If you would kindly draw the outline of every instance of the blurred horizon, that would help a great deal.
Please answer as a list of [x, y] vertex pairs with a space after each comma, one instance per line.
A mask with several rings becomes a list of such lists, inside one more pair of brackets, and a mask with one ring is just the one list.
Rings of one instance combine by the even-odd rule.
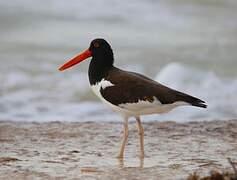
[[[178, 90], [184, 91], [208, 101], [209, 107], [205, 112], [198, 109], [182, 109], [164, 116], [164, 119], [180, 120], [185, 119], [214, 119], [219, 117], [221, 119], [237, 117], [236, 107], [237, 103], [237, 73], [236, 69], [237, 63], [237, 20], [237, 0], [179, 0], [162, 0], [158, 1], [146, 0], [135, 0], [124, 3], [118, 0], [111, 1], [107, 0], [100, 1], [90, 0], [73, 1], [51, 0], [33, 1], [13, 0], [0, 2], [0, 73], [0, 120], [52, 121], [57, 120], [73, 121], [91, 118], [93, 120], [113, 119], [114, 114], [101, 104], [90, 90], [87, 75], [89, 60], [64, 73], [57, 72], [58, 67], [66, 61], [88, 47], [91, 40], [95, 38], [101, 37], [109, 41], [114, 51], [115, 59], [115, 65], [121, 68], [142, 73]], [[156, 115], [146, 118], [153, 120], [162, 120], [163, 116]], [[96, 112], [98, 116], [93, 115]]]

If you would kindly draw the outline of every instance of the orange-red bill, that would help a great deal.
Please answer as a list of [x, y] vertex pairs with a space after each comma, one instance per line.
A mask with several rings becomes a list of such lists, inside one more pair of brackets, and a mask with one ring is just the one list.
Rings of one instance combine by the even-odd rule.
[[60, 71], [62, 71], [71, 67], [90, 57], [92, 56], [92, 52], [89, 50], [87, 50], [85, 51], [72, 59], [64, 64], [64, 65], [59, 68]]

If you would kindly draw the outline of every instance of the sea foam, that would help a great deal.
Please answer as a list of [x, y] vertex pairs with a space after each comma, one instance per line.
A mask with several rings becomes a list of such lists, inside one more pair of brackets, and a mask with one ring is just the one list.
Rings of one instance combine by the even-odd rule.
[[[0, 101], [0, 120], [23, 121], [35, 121], [39, 122], [56, 121], [119, 121], [122, 119], [117, 114], [113, 112], [93, 95], [89, 86], [87, 75], [86, 73], [71, 73], [64, 75], [59, 74], [51, 75], [41, 75], [33, 77], [25, 73], [15, 71], [8, 74], [2, 82]], [[144, 116], [143, 119], [147, 121], [152, 120], [172, 120], [181, 122], [184, 121], [203, 120], [222, 119], [233, 118], [237, 117], [237, 96], [236, 92], [237, 88], [237, 79], [233, 78], [221, 78], [212, 71], [206, 71], [176, 63], [171, 63], [164, 66], [154, 79], [159, 82], [174, 89], [184, 92], [197, 97], [205, 101], [208, 106], [207, 110], [195, 107], [180, 107], [166, 114]]]

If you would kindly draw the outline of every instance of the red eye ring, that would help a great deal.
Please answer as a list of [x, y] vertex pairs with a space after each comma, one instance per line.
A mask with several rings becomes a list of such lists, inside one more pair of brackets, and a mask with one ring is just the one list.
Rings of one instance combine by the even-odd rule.
[[100, 46], [98, 42], [95, 42], [94, 45], [94, 47], [98, 48]]

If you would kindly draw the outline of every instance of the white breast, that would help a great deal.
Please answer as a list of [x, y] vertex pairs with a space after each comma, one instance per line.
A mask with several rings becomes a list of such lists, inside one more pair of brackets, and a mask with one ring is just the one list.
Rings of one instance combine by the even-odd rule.
[[103, 97], [101, 94], [100, 90], [101, 88], [104, 89], [108, 87], [114, 86], [115, 85], [110, 82], [110, 81], [103, 79], [98, 83], [95, 83], [97, 84], [91, 86], [91, 87], [93, 91], [102, 101], [104, 103], [111, 107], [112, 109], [113, 110], [123, 115], [124, 116], [130, 116], [129, 114], [133, 113], [125, 109], [121, 108], [118, 106], [114, 105], [105, 99]]
[[95, 94], [102, 100], [104, 100], [104, 99], [101, 94], [100, 91], [101, 88], [104, 89], [107, 87], [110, 87], [115, 85], [110, 82], [110, 81], [102, 79], [99, 83], [95, 83], [97, 84], [91, 86], [92, 89]]

